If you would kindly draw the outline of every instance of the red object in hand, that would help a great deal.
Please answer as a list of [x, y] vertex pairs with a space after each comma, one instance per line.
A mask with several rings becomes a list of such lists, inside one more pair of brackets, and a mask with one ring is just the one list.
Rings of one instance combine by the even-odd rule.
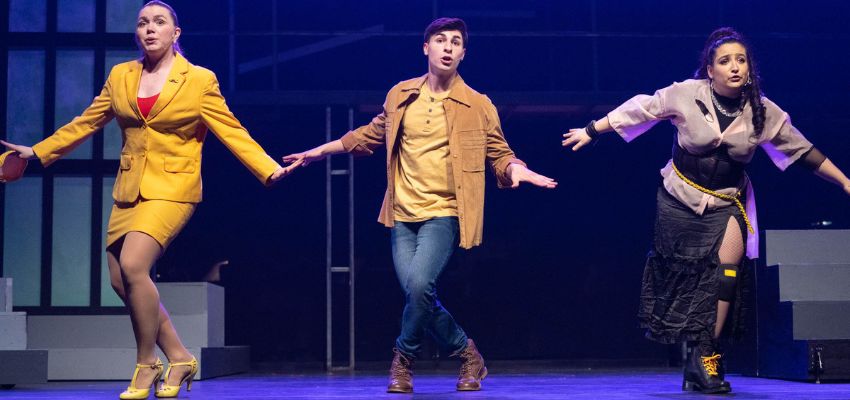
[[0, 182], [5, 183], [12, 182], [21, 178], [29, 161], [20, 157], [18, 152], [11, 150], [0, 155]]

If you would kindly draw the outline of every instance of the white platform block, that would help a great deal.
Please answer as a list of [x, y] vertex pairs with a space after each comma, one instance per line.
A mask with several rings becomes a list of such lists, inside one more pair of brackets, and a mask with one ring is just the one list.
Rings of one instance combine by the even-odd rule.
[[834, 230], [823, 229], [819, 230], [765, 230], [765, 243], [766, 265], [771, 266], [782, 264], [804, 265], [809, 264], [850, 264], [850, 230]]
[[12, 278], [6, 278], [0, 277], [0, 312], [12, 312], [13, 302]]
[[175, 328], [180, 334], [182, 339], [187, 346], [208, 347], [220, 347], [225, 345], [224, 333], [225, 319], [225, 293], [223, 287], [205, 282], [175, 282], [158, 284], [161, 301], [171, 315]]
[[32, 315], [28, 317], [29, 348], [36, 349], [69, 348], [127, 348], [136, 347], [129, 315]]
[[[27, 348], [47, 350], [49, 357], [47, 375], [49, 380], [130, 380], [136, 360], [135, 341], [129, 314], [116, 315], [30, 315], [26, 324], [29, 335]], [[248, 371], [250, 358], [250, 348], [246, 346], [224, 346], [224, 290], [221, 286], [205, 283], [161, 283], [157, 285], [161, 301], [169, 312], [172, 321], [184, 344], [198, 359], [201, 366], [197, 379], [201, 379]], [[160, 353], [160, 358], [165, 362], [168, 358]]]
[[[71, 348], [135, 348], [135, 342], [129, 315], [31, 315], [28, 320], [29, 340], [29, 347], [34, 349]], [[173, 323], [185, 346], [190, 347], [224, 347], [224, 288], [206, 283], [162, 283], [158, 286], [161, 301], [169, 312]]]
[[27, 350], [27, 317], [25, 312], [0, 312], [0, 350]]

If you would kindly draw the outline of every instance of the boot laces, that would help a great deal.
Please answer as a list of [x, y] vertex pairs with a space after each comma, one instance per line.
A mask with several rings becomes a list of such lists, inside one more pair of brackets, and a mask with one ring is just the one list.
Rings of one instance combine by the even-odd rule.
[[399, 378], [409, 378], [410, 374], [409, 369], [400, 363], [395, 365], [394, 364], [392, 372], [394, 377]]
[[474, 354], [470, 351], [469, 347], [463, 351], [460, 356], [463, 360], [461, 367], [460, 373], [462, 376], [473, 375], [473, 366]]
[[460, 372], [461, 376], [467, 376], [472, 374], [472, 366], [470, 362], [464, 362], [461, 366], [461, 370]]
[[700, 357], [703, 364], [704, 368], [709, 376], [719, 376], [717, 371], [719, 362], [721, 355], [716, 353], [712, 355], [707, 357]]
[[402, 377], [406, 378], [410, 378], [411, 374], [410, 373], [410, 361], [403, 356], [404, 355], [399, 354], [399, 362], [392, 364], [391, 372], [394, 377], [398, 378]]

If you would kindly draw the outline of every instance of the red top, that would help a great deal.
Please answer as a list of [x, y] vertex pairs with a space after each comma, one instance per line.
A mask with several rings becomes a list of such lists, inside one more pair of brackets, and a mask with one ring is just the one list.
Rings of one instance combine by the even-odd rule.
[[149, 113], [156, 101], [160, 93], [157, 94], [150, 97], [142, 98], [138, 98], [137, 101], [138, 106], [141, 113], [144, 118], [148, 118], [147, 117]]

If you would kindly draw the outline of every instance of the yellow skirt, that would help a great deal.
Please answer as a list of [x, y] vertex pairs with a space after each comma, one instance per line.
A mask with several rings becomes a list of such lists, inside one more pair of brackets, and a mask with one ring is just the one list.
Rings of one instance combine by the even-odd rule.
[[196, 203], [186, 203], [163, 200], [153, 200], [141, 199], [133, 203], [125, 204], [114, 203], [108, 225], [106, 242], [107, 248], [128, 233], [134, 231], [142, 232], [154, 238], [162, 246], [163, 252], [186, 224], [192, 215], [196, 207]]

